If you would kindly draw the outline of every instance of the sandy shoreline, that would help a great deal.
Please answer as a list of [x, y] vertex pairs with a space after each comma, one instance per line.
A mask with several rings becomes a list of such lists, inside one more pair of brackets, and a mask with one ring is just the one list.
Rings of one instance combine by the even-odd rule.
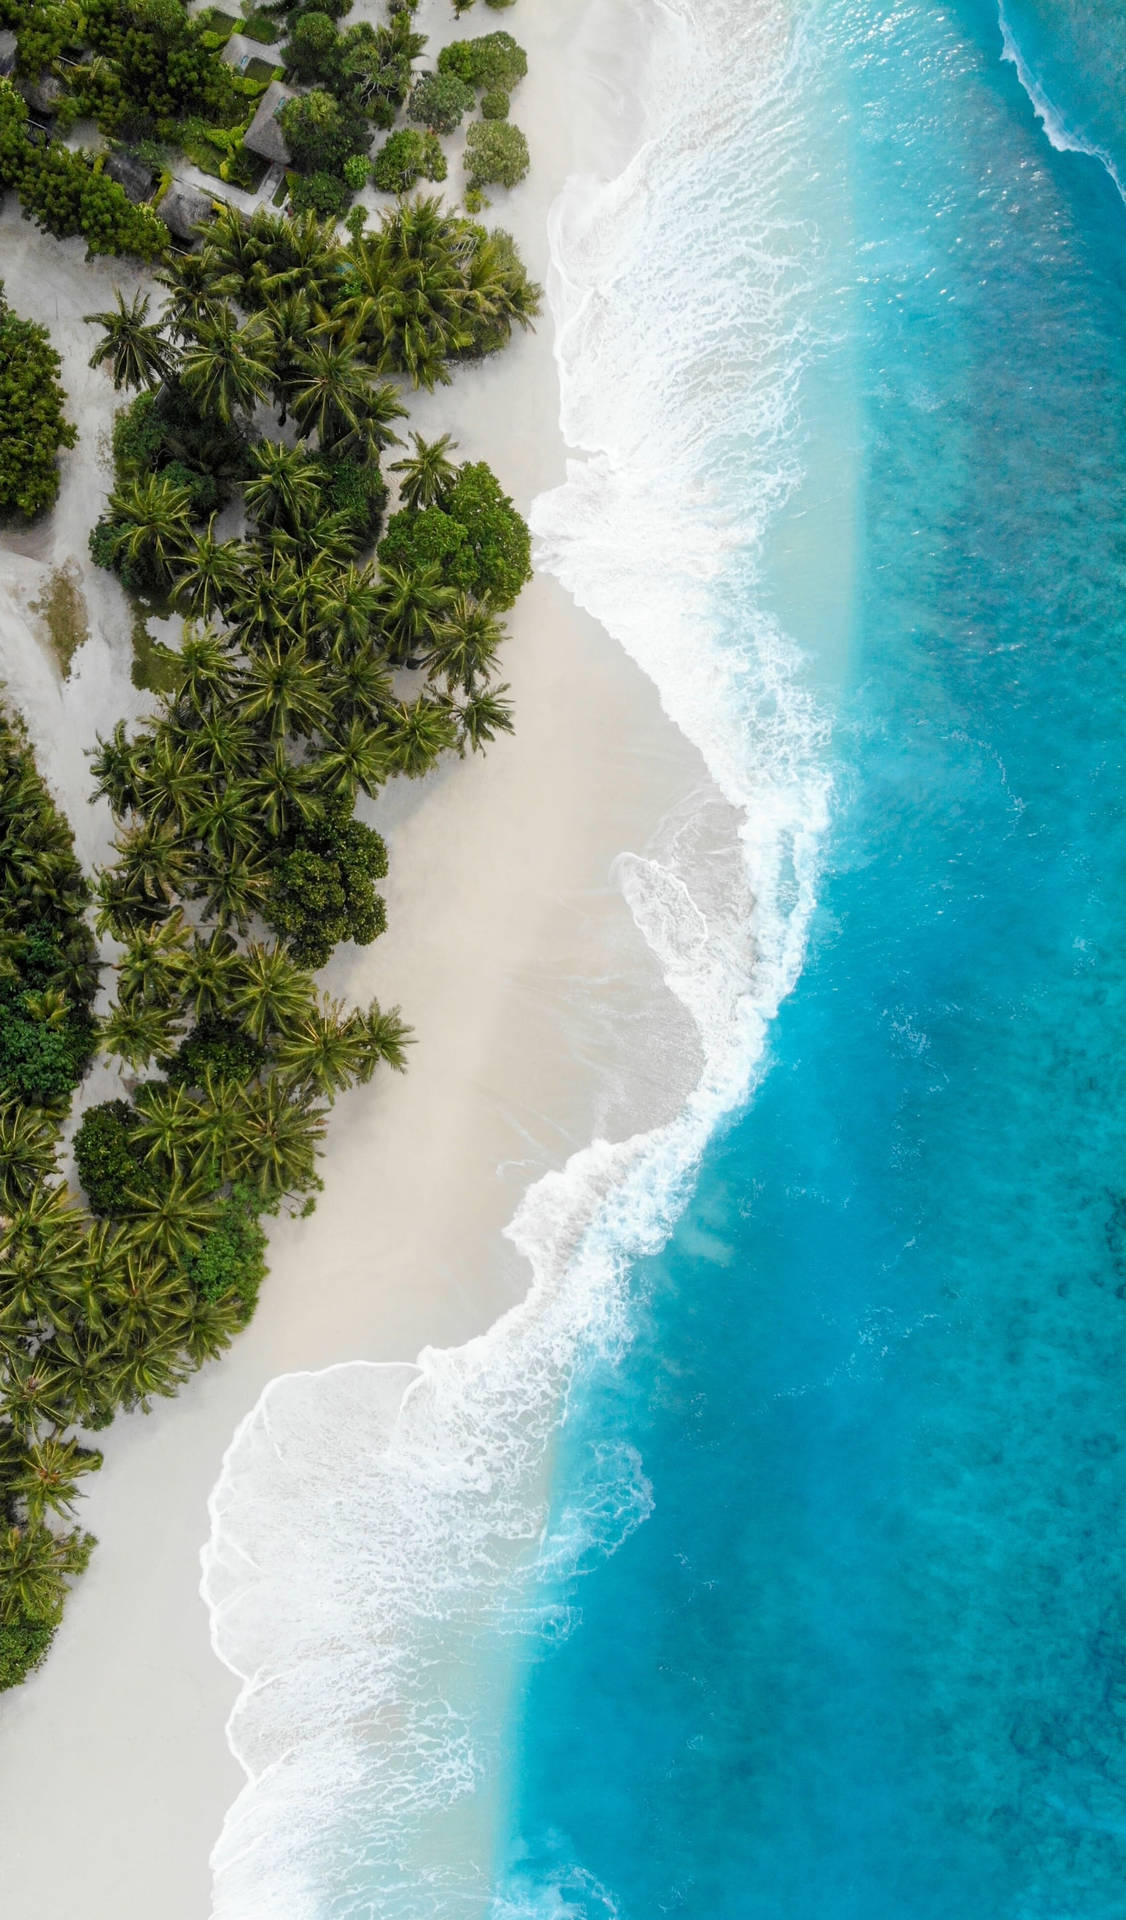
[[[203, 1920], [208, 1911], [208, 1853], [243, 1779], [222, 1734], [237, 1686], [213, 1655], [197, 1584], [208, 1497], [232, 1431], [274, 1374], [355, 1358], [412, 1361], [423, 1345], [452, 1346], [481, 1331], [527, 1289], [527, 1267], [500, 1234], [527, 1185], [601, 1130], [618, 1137], [665, 1115], [677, 1101], [668, 1056], [685, 1046], [684, 1081], [691, 1065], [684, 1018], [667, 993], [610, 876], [618, 852], [644, 848], [664, 812], [705, 781], [702, 763], [661, 713], [655, 690], [601, 629], [542, 574], [519, 602], [506, 664], [517, 708], [518, 734], [478, 762], [450, 766], [417, 787], [401, 781], [373, 811], [391, 845], [390, 932], [374, 949], [338, 954], [326, 976], [331, 991], [401, 1003], [420, 1036], [409, 1075], [351, 1093], [335, 1110], [317, 1214], [274, 1229], [270, 1275], [256, 1322], [231, 1354], [150, 1415], [120, 1421], [106, 1439], [107, 1464], [82, 1515], [102, 1542], [42, 1674], [0, 1705], [0, 1771], [6, 1915], [13, 1920], [142, 1920], [158, 1905], [164, 1920]], [[77, 804], [87, 785], [81, 749], [119, 713], [137, 712], [123, 599], [84, 557], [93, 483], [103, 485], [112, 389], [84, 369], [89, 337], [74, 318], [138, 278], [24, 227], [11, 209], [3, 213], [4, 273], [13, 305], [52, 326], [81, 434], [47, 546], [36, 556], [0, 542], [0, 611], [8, 686], [27, 712], [44, 770], [74, 815], [83, 856], [97, 853], [103, 821]], [[509, 25], [529, 51], [530, 73], [513, 106], [533, 148], [532, 178], [491, 215], [514, 231], [537, 278], [546, 272], [546, 208], [570, 170], [612, 172], [630, 135], [624, 107], [589, 51], [618, 19], [575, 3], [551, 13], [528, 0], [516, 15], [465, 23], [468, 32]], [[452, 428], [466, 455], [489, 459], [522, 508], [563, 476], [550, 320], [536, 334], [412, 409], [412, 426]], [[27, 613], [46, 568], [78, 558], [93, 636], [62, 694]], [[428, 0], [419, 22], [436, 39], [454, 37], [448, 6]]]

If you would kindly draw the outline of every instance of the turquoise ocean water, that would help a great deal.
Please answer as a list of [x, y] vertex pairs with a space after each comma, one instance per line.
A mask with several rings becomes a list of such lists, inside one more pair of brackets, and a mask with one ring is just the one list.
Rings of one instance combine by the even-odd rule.
[[714, 786], [617, 869], [625, 897], [701, 1036], [700, 1081], [681, 1114], [649, 1136], [589, 1148], [532, 1190], [510, 1232], [534, 1274], [529, 1299], [482, 1339], [397, 1370], [358, 1365], [276, 1382], [233, 1441], [214, 1499], [204, 1578], [217, 1649], [248, 1681], [230, 1736], [251, 1777], [215, 1852], [215, 1920], [1126, 1920], [1126, 218], [1126, 13], [1107, 0], [709, 0], [641, 1], [633, 75], [642, 141], [619, 178], [572, 181], [552, 214], [552, 299], [568, 480], [533, 509], [540, 558], [637, 658], [707, 763]]
[[[774, 1018], [753, 1095], [712, 1139], [671, 1242], [629, 1275], [632, 1345], [577, 1378], [555, 1474], [557, 1527], [610, 1456], [631, 1449], [649, 1517], [552, 1589], [568, 1629], [529, 1653], [513, 1739], [497, 1911], [607, 1920], [1120, 1920], [1126, 1913], [1126, 892], [1126, 206], [1099, 152], [1126, 178], [1126, 17], [1119, 6], [1007, 0], [1005, 21], [988, 5], [843, 2], [804, 9], [780, 75], [789, 118], [724, 120], [712, 152], [713, 210], [739, 271], [738, 205], [724, 194], [764, 137], [791, 178], [791, 314], [805, 298], [818, 321], [802, 352], [784, 441], [816, 466], [818, 393], [851, 410], [852, 561], [838, 572], [837, 636], [828, 658], [791, 554], [800, 488], [757, 542], [749, 593], [803, 640], [803, 679], [825, 717], [832, 796], [800, 978]], [[693, 457], [719, 490], [740, 482], [740, 459], [717, 412], [713, 442]], [[749, 610], [729, 590], [739, 548], [713, 590], [716, 631], [735, 647]]]

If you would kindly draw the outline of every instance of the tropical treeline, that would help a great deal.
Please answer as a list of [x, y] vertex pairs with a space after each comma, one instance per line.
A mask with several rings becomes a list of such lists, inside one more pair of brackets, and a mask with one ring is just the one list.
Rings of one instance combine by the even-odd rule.
[[[442, 383], [458, 360], [494, 350], [533, 316], [539, 299], [510, 243], [424, 199], [405, 203], [346, 246], [316, 217], [220, 216], [201, 251], [166, 265], [159, 313], [142, 297], [89, 317], [99, 332], [92, 358], [130, 398], [114, 430], [115, 483], [91, 541], [96, 556], [159, 610], [184, 615], [182, 644], [163, 650], [163, 684], [149, 719], [98, 742], [92, 774], [115, 819], [114, 860], [98, 874], [91, 899], [97, 935], [116, 943], [112, 995], [96, 1027], [91, 1010], [96, 975], [85, 888], [66, 832], [10, 727], [0, 811], [6, 872], [0, 1047], [0, 1264], [0, 1451], [4, 1506], [0, 1574], [0, 1685], [13, 1684], [41, 1658], [92, 1543], [72, 1520], [80, 1478], [100, 1462], [89, 1440], [115, 1413], [171, 1392], [247, 1324], [264, 1274], [265, 1216], [311, 1208], [328, 1109], [338, 1093], [406, 1060], [409, 1032], [397, 1010], [348, 1007], [322, 996], [312, 978], [341, 940], [369, 943], [385, 928], [386, 847], [356, 809], [394, 775], [413, 777], [512, 728], [507, 688], [498, 681], [502, 620], [529, 575], [529, 532], [486, 464], [457, 461], [450, 437], [399, 439], [405, 385]], [[58, 1130], [96, 1043], [123, 1068], [120, 1096], [85, 1107], [72, 1143], [81, 1206], [57, 1169]], [[399, 504], [384, 529], [383, 458], [394, 450]]]
[[[43, 1656], [59, 1616], [67, 1578], [84, 1566], [91, 1542], [70, 1521], [78, 1480], [99, 1458], [80, 1444], [75, 1428], [96, 1423], [77, 1353], [68, 1359], [68, 1342], [88, 1327], [92, 1306], [91, 1223], [70, 1206], [55, 1169], [59, 1138], [73, 1092], [93, 1054], [97, 1035], [91, 1010], [98, 980], [94, 941], [84, 916], [90, 892], [73, 850], [72, 836], [38, 775], [19, 724], [0, 710], [0, 1268], [4, 1273], [0, 1299], [0, 1687], [14, 1684]], [[109, 1275], [98, 1311], [108, 1343], [114, 1314]], [[107, 1364], [103, 1405], [109, 1406], [111, 1367]]]

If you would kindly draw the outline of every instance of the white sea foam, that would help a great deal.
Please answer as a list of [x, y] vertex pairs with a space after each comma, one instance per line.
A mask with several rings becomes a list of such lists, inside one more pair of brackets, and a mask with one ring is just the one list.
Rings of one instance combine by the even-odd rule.
[[[646, 1519], [652, 1497], [641, 1460], [628, 1448], [596, 1449], [546, 1532], [549, 1447], [577, 1361], [628, 1339], [628, 1265], [667, 1238], [709, 1137], [752, 1088], [769, 1023], [800, 969], [829, 797], [824, 730], [793, 648], [761, 603], [760, 542], [800, 477], [796, 433], [798, 383], [810, 346], [801, 321], [812, 238], [786, 215], [786, 183], [799, 140], [791, 120], [796, 48], [783, 7], [709, 0], [660, 15], [644, 83], [646, 141], [619, 179], [571, 181], [553, 212], [551, 285], [567, 440], [576, 451], [564, 486], [535, 502], [538, 556], [653, 677], [668, 713], [702, 751], [716, 789], [669, 823], [655, 852], [621, 855], [617, 876], [635, 919], [700, 1031], [704, 1067], [698, 1084], [672, 1123], [619, 1144], [598, 1140], [530, 1189], [507, 1232], [533, 1273], [528, 1297], [483, 1336], [454, 1351], [424, 1350], [413, 1368], [357, 1363], [273, 1382], [233, 1439], [213, 1499], [203, 1581], [217, 1652], [245, 1681], [228, 1733], [249, 1778], [214, 1850], [214, 1920], [326, 1920], [346, 1915], [482, 1916], [493, 1897], [490, 1851], [464, 1815], [471, 1793], [496, 1776], [513, 1632], [567, 1633], [573, 1616], [551, 1599], [562, 1574], [587, 1570]], [[577, 1874], [567, 1888], [498, 1892], [492, 1914], [613, 1912]]]
[[1079, 153], [1098, 160], [1105, 168], [1122, 198], [1126, 202], [1126, 186], [1110, 153], [1103, 147], [1088, 140], [1068, 127], [1062, 114], [1033, 73], [1014, 36], [1002, 0], [998, 13], [1002, 37], [1002, 59], [1012, 64], [1051, 145], [1056, 151]]

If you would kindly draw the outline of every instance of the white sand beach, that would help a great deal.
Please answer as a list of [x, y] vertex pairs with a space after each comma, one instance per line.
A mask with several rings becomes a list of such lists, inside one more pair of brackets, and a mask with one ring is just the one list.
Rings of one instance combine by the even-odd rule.
[[[349, 1094], [334, 1110], [316, 1215], [273, 1227], [270, 1274], [255, 1322], [229, 1355], [149, 1414], [121, 1420], [105, 1438], [106, 1465], [82, 1511], [100, 1544], [43, 1671], [0, 1703], [0, 1829], [4, 1920], [207, 1920], [210, 1849], [243, 1779], [223, 1736], [237, 1681], [213, 1654], [198, 1582], [209, 1495], [232, 1433], [271, 1376], [354, 1358], [410, 1362], [424, 1345], [455, 1345], [485, 1328], [527, 1288], [528, 1270], [500, 1233], [528, 1184], [601, 1131], [618, 1138], [670, 1112], [693, 1064], [685, 1016], [665, 988], [611, 877], [622, 849], [643, 850], [663, 815], [707, 780], [700, 759], [661, 712], [653, 686], [547, 576], [538, 576], [516, 608], [505, 666], [517, 708], [517, 734], [481, 758], [386, 792], [372, 814], [390, 843], [389, 932], [373, 949], [341, 951], [326, 975], [332, 992], [400, 1004], [418, 1033], [409, 1073]], [[113, 261], [85, 266], [80, 242], [58, 243], [22, 223], [12, 205], [0, 217], [0, 269], [13, 305], [51, 327], [80, 433], [54, 519], [27, 537], [0, 539], [0, 632], [8, 690], [27, 715], [42, 767], [70, 811], [84, 858], [97, 856], [106, 819], [86, 806], [85, 747], [120, 714], [142, 711], [146, 698], [130, 685], [128, 613], [116, 583], [90, 566], [85, 540], [107, 480], [113, 389], [85, 366], [91, 338], [80, 317], [141, 277]], [[537, 278], [547, 270], [547, 207], [570, 171], [613, 172], [631, 137], [606, 56], [623, 31], [618, 13], [527, 0], [514, 12], [454, 22], [446, 0], [427, 0], [418, 22], [435, 39], [506, 25], [529, 50], [530, 71], [512, 106], [531, 141], [533, 174], [489, 216], [512, 230]], [[535, 333], [412, 408], [412, 426], [451, 428], [468, 457], [488, 459], [523, 510], [564, 472], [550, 318]], [[32, 606], [51, 570], [75, 560], [91, 633], [62, 688]]]

